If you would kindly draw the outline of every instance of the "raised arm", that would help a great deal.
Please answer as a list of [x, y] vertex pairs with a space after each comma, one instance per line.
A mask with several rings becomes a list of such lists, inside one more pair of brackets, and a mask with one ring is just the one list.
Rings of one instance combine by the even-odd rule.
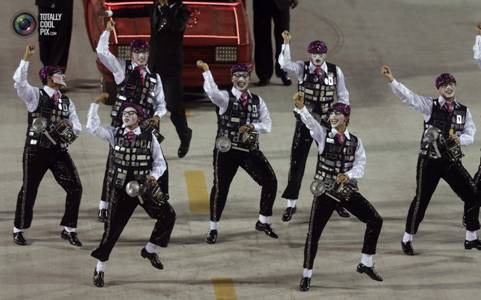
[[14, 87], [17, 91], [17, 95], [23, 100], [26, 105], [28, 111], [33, 112], [37, 108], [39, 99], [39, 89], [30, 85], [27, 79], [29, 63], [30, 58], [34, 54], [35, 50], [34, 46], [28, 45], [26, 49], [23, 57], [13, 76], [14, 83]]
[[341, 102], [349, 105], [349, 93], [346, 87], [344, 74], [343, 73], [341, 69], [337, 66], [336, 65], [337, 81], [337, 92], [338, 102]]
[[406, 87], [395, 79], [388, 65], [383, 65], [381, 68], [381, 74], [389, 81], [393, 94], [399, 97], [401, 101], [407, 104], [415, 110], [424, 114], [430, 114], [432, 109], [432, 98], [418, 95], [413, 92]]
[[220, 91], [217, 85], [214, 80], [209, 68], [208, 64], [198, 59], [197, 63], [197, 67], [203, 71], [204, 83], [203, 87], [205, 92], [211, 101], [213, 103], [220, 108], [220, 114], [223, 114], [226, 110], [228, 106], [229, 100], [229, 94], [225, 91]]
[[358, 138], [358, 144], [355, 153], [355, 159], [353, 163], [353, 166], [351, 170], [345, 173], [349, 178], [359, 178], [363, 177], [364, 173], [364, 170], [366, 162], [366, 156], [364, 148], [361, 139]]
[[271, 132], [272, 122], [269, 112], [266, 105], [264, 101], [259, 97], [260, 102], [259, 115], [259, 122], [257, 123], [253, 123], [254, 129], [260, 133], [269, 133]]
[[102, 127], [100, 118], [98, 114], [99, 103], [104, 103], [108, 98], [108, 93], [102, 93], [96, 99], [95, 103], [91, 103], [90, 108], [88, 113], [88, 117], [86, 127], [90, 134], [94, 135], [105, 141], [109, 142], [114, 147], [114, 128], [110, 127]]
[[289, 44], [291, 37], [290, 33], [287, 31], [283, 31], [282, 35], [284, 42], [281, 49], [278, 60], [280, 67], [285, 71], [294, 73], [297, 76], [298, 80], [302, 80], [304, 71], [304, 62], [301, 61], [297, 62], [291, 62], [290, 46]]
[[122, 60], [116, 57], [110, 52], [109, 47], [109, 39], [111, 31], [114, 29], [115, 24], [111, 19], [107, 23], [105, 31], [100, 36], [96, 50], [98, 58], [107, 69], [113, 74], [115, 82], [118, 84], [122, 83], [125, 77], [125, 61]]
[[162, 176], [165, 171], [167, 167], [162, 151], [160, 145], [157, 140], [157, 139], [153, 134], [152, 139], [152, 143], [151, 147], [152, 155], [153, 160], [152, 169], [150, 173], [150, 176], [152, 176], [157, 180]]
[[478, 23], [475, 27], [475, 28], [477, 35], [475, 39], [475, 42], [473, 46], [473, 51], [474, 53], [473, 58], [475, 59], [481, 69], [481, 23]]
[[476, 127], [472, 119], [472, 116], [469, 109], [467, 109], [465, 124], [464, 129], [462, 133], [459, 138], [461, 146], [465, 146], [474, 143], [474, 138], [476, 131]]
[[69, 120], [72, 125], [72, 128], [75, 134], [75, 135], [79, 136], [80, 133], [82, 129], [82, 126], [76, 111], [76, 108], [73, 102], [73, 101], [70, 100], [69, 109]]
[[310, 131], [310, 134], [315, 141], [323, 145], [325, 139], [326, 133], [326, 129], [320, 125], [320, 123], [312, 116], [304, 105], [304, 96], [302, 92], [297, 92], [294, 96], [294, 103], [295, 107], [294, 111], [300, 115], [302, 121]]

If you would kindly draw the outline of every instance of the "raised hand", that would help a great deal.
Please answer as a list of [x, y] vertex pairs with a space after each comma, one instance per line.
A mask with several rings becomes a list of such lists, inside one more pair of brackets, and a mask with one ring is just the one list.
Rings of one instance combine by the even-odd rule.
[[209, 68], [208, 64], [204, 62], [201, 60], [197, 60], [196, 64], [197, 68], [201, 69], [204, 73], [205, 72], [209, 70]]
[[95, 103], [99, 104], [100, 103], [106, 104], [107, 101], [109, 97], [109, 94], [104, 92], [104, 93], [99, 94], [96, 98]]
[[293, 97], [295, 107], [299, 109], [302, 109], [304, 106], [304, 93], [302, 92], [296, 92]]
[[382, 65], [380, 72], [381, 74], [382, 75], [390, 81], [388, 82], [392, 82], [395, 79], [391, 71], [390, 67], [386, 65]]
[[285, 30], [287, 31], [284, 31], [283, 30], [282, 35], [284, 42], [284, 44], [289, 44], [289, 43], [291, 39], [291, 33], [290, 35], [289, 31]]
[[27, 45], [25, 51], [23, 58], [23, 60], [27, 61], [28, 60], [30, 59], [35, 52], [35, 46], [33, 45]]
[[109, 19], [106, 24], [106, 26], [105, 30], [111, 32], [115, 27], [115, 22], [111, 19]]

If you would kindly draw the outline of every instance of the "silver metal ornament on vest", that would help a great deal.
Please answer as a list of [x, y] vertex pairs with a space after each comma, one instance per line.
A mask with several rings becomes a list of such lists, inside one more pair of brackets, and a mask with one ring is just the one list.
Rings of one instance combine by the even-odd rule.
[[440, 129], [433, 126], [429, 126], [425, 131], [423, 135], [422, 144], [421, 153], [425, 153], [425, 155], [431, 159], [439, 159], [443, 157], [453, 162], [459, 161], [464, 155], [461, 150], [460, 145], [456, 143], [453, 139], [444, 137]]
[[227, 146], [227, 144], [223, 139], [219, 140], [219, 138], [223, 137], [230, 140], [231, 146], [229, 150], [225, 150], [228, 148], [223, 147], [223, 150], [229, 151], [230, 149], [234, 149], [242, 151], [250, 151], [258, 149], [258, 133], [255, 131], [245, 134], [239, 132], [240, 127], [247, 124], [253, 124], [259, 122], [259, 97], [252, 93], [245, 110], [238, 99], [229, 90], [229, 102], [225, 114], [220, 115], [217, 109], [218, 122], [218, 126], [216, 144], [216, 148], [218, 144], [217, 141]]
[[[451, 161], [458, 161], [463, 155], [461, 148], [456, 142], [448, 137], [452, 134], [459, 136], [463, 133], [465, 125], [467, 110], [466, 106], [456, 102], [452, 114], [449, 113], [440, 105], [438, 97], [433, 100], [432, 112], [430, 119], [426, 122], [424, 122], [424, 128], [425, 130], [421, 139], [420, 148], [420, 155], [434, 159], [438, 159], [444, 156]], [[437, 131], [439, 136], [435, 142], [430, 142], [426, 135], [429, 129], [430, 128], [436, 128], [429, 131]]]
[[144, 110], [146, 120], [154, 115], [155, 91], [158, 84], [156, 75], [146, 71], [143, 84], [142, 85], [140, 72], [136, 71], [131, 62], [132, 61], [126, 61], [125, 77], [123, 82], [117, 87], [117, 96], [111, 112], [112, 122], [112, 127], [118, 127], [122, 125], [120, 110], [121, 105], [126, 101], [128, 101], [140, 105]]
[[319, 75], [310, 72], [310, 62], [306, 61], [304, 64], [304, 73], [303, 80], [298, 83], [298, 91], [304, 93], [304, 104], [310, 113], [314, 112], [319, 114], [324, 117], [327, 115], [330, 107], [337, 97], [337, 70], [335, 65], [326, 62], [328, 70], [324, 77], [321, 79]]
[[159, 185], [152, 186], [144, 182], [140, 183], [140, 182], [136, 180], [131, 180], [133, 181], [128, 182], [125, 188], [125, 191], [130, 197], [137, 198], [141, 204], [151, 203], [157, 206], [161, 206], [165, 204], [169, 198], [169, 195], [162, 192]]
[[69, 143], [59, 138], [58, 134], [55, 131], [58, 126], [60, 121], [69, 119], [69, 111], [70, 101], [67, 96], [62, 95], [58, 102], [54, 103], [52, 98], [42, 89], [40, 89], [39, 102], [35, 111], [28, 113], [27, 142], [26, 140], [27, 146], [36, 146], [44, 148], [51, 148], [55, 146], [59, 146], [62, 148], [67, 148]]
[[127, 179], [141, 179], [146, 177], [150, 172], [152, 168], [152, 159], [151, 150], [152, 136], [151, 132], [143, 132], [130, 141], [124, 136], [125, 132], [125, 128], [118, 128], [114, 138], [115, 145], [112, 152], [113, 159], [112, 168], [112, 179], [116, 187], [123, 188], [123, 187]]
[[355, 135], [351, 134], [349, 140], [348, 138], [342, 146], [335, 143], [335, 135], [333, 132], [329, 132], [326, 136], [324, 150], [319, 156], [316, 172], [315, 179], [323, 180], [326, 178], [335, 179], [338, 174], [347, 172], [352, 169], [355, 159], [355, 154], [358, 144], [358, 140]]
[[355, 179], [350, 179], [345, 183], [338, 183], [336, 179], [330, 178], [326, 178], [323, 180], [314, 180], [311, 184], [311, 192], [314, 196], [318, 197], [323, 194], [325, 194], [331, 198], [338, 202], [344, 202], [349, 201], [353, 193], [358, 191], [357, 180]]
[[227, 152], [231, 149], [232, 145], [232, 144], [229, 138], [224, 136], [221, 136], [216, 139], [216, 144], [215, 142], [216, 148], [217, 150], [223, 153]]

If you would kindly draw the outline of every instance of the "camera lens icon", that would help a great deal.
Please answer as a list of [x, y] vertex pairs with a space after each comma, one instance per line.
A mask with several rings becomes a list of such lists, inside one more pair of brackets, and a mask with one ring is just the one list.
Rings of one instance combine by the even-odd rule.
[[21, 36], [27, 36], [31, 34], [36, 30], [37, 26], [37, 22], [35, 18], [31, 13], [25, 12], [20, 12], [15, 15], [12, 20], [12, 25], [14, 32]]

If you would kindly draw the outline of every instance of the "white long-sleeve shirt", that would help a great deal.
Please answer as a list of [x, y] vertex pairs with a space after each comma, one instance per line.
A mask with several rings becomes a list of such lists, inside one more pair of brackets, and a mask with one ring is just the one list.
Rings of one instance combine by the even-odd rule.
[[[219, 114], [222, 115], [226, 112], [229, 102], [229, 95], [227, 91], [223, 90], [224, 91], [219, 90], [217, 84], [216, 84], [210, 71], [203, 72], [204, 82], [203, 88], [207, 95], [214, 104], [219, 107]], [[257, 122], [252, 123], [256, 131], [260, 133], [270, 133], [271, 131], [272, 123], [269, 112], [265, 103], [259, 95], [259, 118]], [[242, 92], [233, 87], [232, 88], [232, 93], [238, 100], [241, 96]], [[251, 95], [249, 90], [248, 92], [250, 96]]]
[[475, 42], [473, 46], [473, 53], [474, 53], [473, 57], [477, 62], [480, 68], [481, 68], [481, 35], [477, 35], [475, 39]]
[[[431, 118], [433, 103], [433, 98], [429, 97], [421, 96], [414, 93], [401, 83], [395, 80], [389, 84], [393, 93], [400, 98], [401, 101], [407, 104], [412, 108], [417, 111], [422, 113], [426, 123]], [[476, 127], [473, 121], [469, 108], [467, 108], [465, 124], [464, 129], [461, 135], [459, 136], [461, 145], [465, 146], [473, 143], [476, 131]], [[446, 101], [442, 96], [439, 96], [439, 103], [442, 107]], [[455, 103], [457, 103], [455, 98]]]
[[[24, 60], [21, 60], [19, 65], [16, 70], [13, 76], [14, 83], [14, 87], [17, 91], [17, 95], [23, 100], [26, 105], [28, 112], [34, 112], [37, 108], [39, 103], [40, 95], [40, 89], [29, 84], [27, 77], [28, 72], [29, 62]], [[72, 124], [72, 128], [74, 132], [77, 136], [81, 133], [82, 127], [76, 111], [75, 105], [71, 99], [69, 99], [69, 120]], [[55, 92], [55, 90], [46, 85], [42, 88], [51, 98]]]
[[[288, 44], [282, 44], [282, 48], [278, 60], [281, 68], [285, 71], [294, 73], [297, 77], [298, 81], [301, 82], [304, 80], [304, 73], [305, 61], [298, 61], [294, 62], [291, 60], [290, 47]], [[337, 79], [337, 95], [338, 101], [349, 105], [349, 93], [346, 87], [345, 80], [342, 70], [336, 65]], [[314, 73], [316, 68], [314, 64], [311, 61], [309, 64], [309, 72]], [[321, 68], [326, 74], [328, 70], [326, 62], [321, 65]]]
[[[88, 114], [88, 118], [86, 128], [91, 134], [96, 136], [105, 141], [109, 142], [112, 147], [115, 147], [115, 142], [114, 138], [117, 128], [110, 126], [101, 126], [101, 121], [98, 112], [99, 104], [91, 103], [90, 108]], [[153, 161], [152, 165], [152, 169], [150, 173], [156, 180], [163, 174], [166, 169], [166, 164], [160, 145], [155, 137], [152, 133], [152, 137], [151, 152]], [[141, 134], [140, 126], [131, 131], [133, 131], [135, 135]], [[126, 128], [127, 132], [131, 129]]]
[[[106, 68], [113, 74], [116, 84], [119, 85], [124, 81], [125, 77], [125, 73], [126, 61], [122, 59], [115, 57], [109, 50], [109, 41], [110, 31], [105, 31], [101, 34], [96, 50], [99, 59]], [[164, 96], [162, 83], [159, 75], [156, 74], [157, 85], [154, 92], [154, 115], [161, 117], [165, 115], [167, 111], [166, 109], [165, 96]], [[134, 62], [131, 62], [134, 68], [137, 66]], [[151, 73], [147, 66], [146, 68], [146, 72]]]
[[[302, 109], [294, 108], [295, 112], [299, 113], [302, 121], [310, 131], [312, 138], [317, 142], [318, 146], [318, 150], [319, 154], [323, 153], [325, 146], [327, 131], [325, 127], [321, 126], [309, 112], [305, 105]], [[358, 138], [358, 144], [355, 153], [355, 157], [352, 169], [344, 173], [350, 178], [359, 178], [363, 177], [364, 173], [364, 169], [366, 162], [366, 156], [364, 148], [362, 142], [360, 138]], [[351, 138], [348, 130], [346, 129], [344, 132], [345, 138], [350, 139]], [[331, 131], [333, 135], [338, 134], [337, 130], [333, 128]]]

